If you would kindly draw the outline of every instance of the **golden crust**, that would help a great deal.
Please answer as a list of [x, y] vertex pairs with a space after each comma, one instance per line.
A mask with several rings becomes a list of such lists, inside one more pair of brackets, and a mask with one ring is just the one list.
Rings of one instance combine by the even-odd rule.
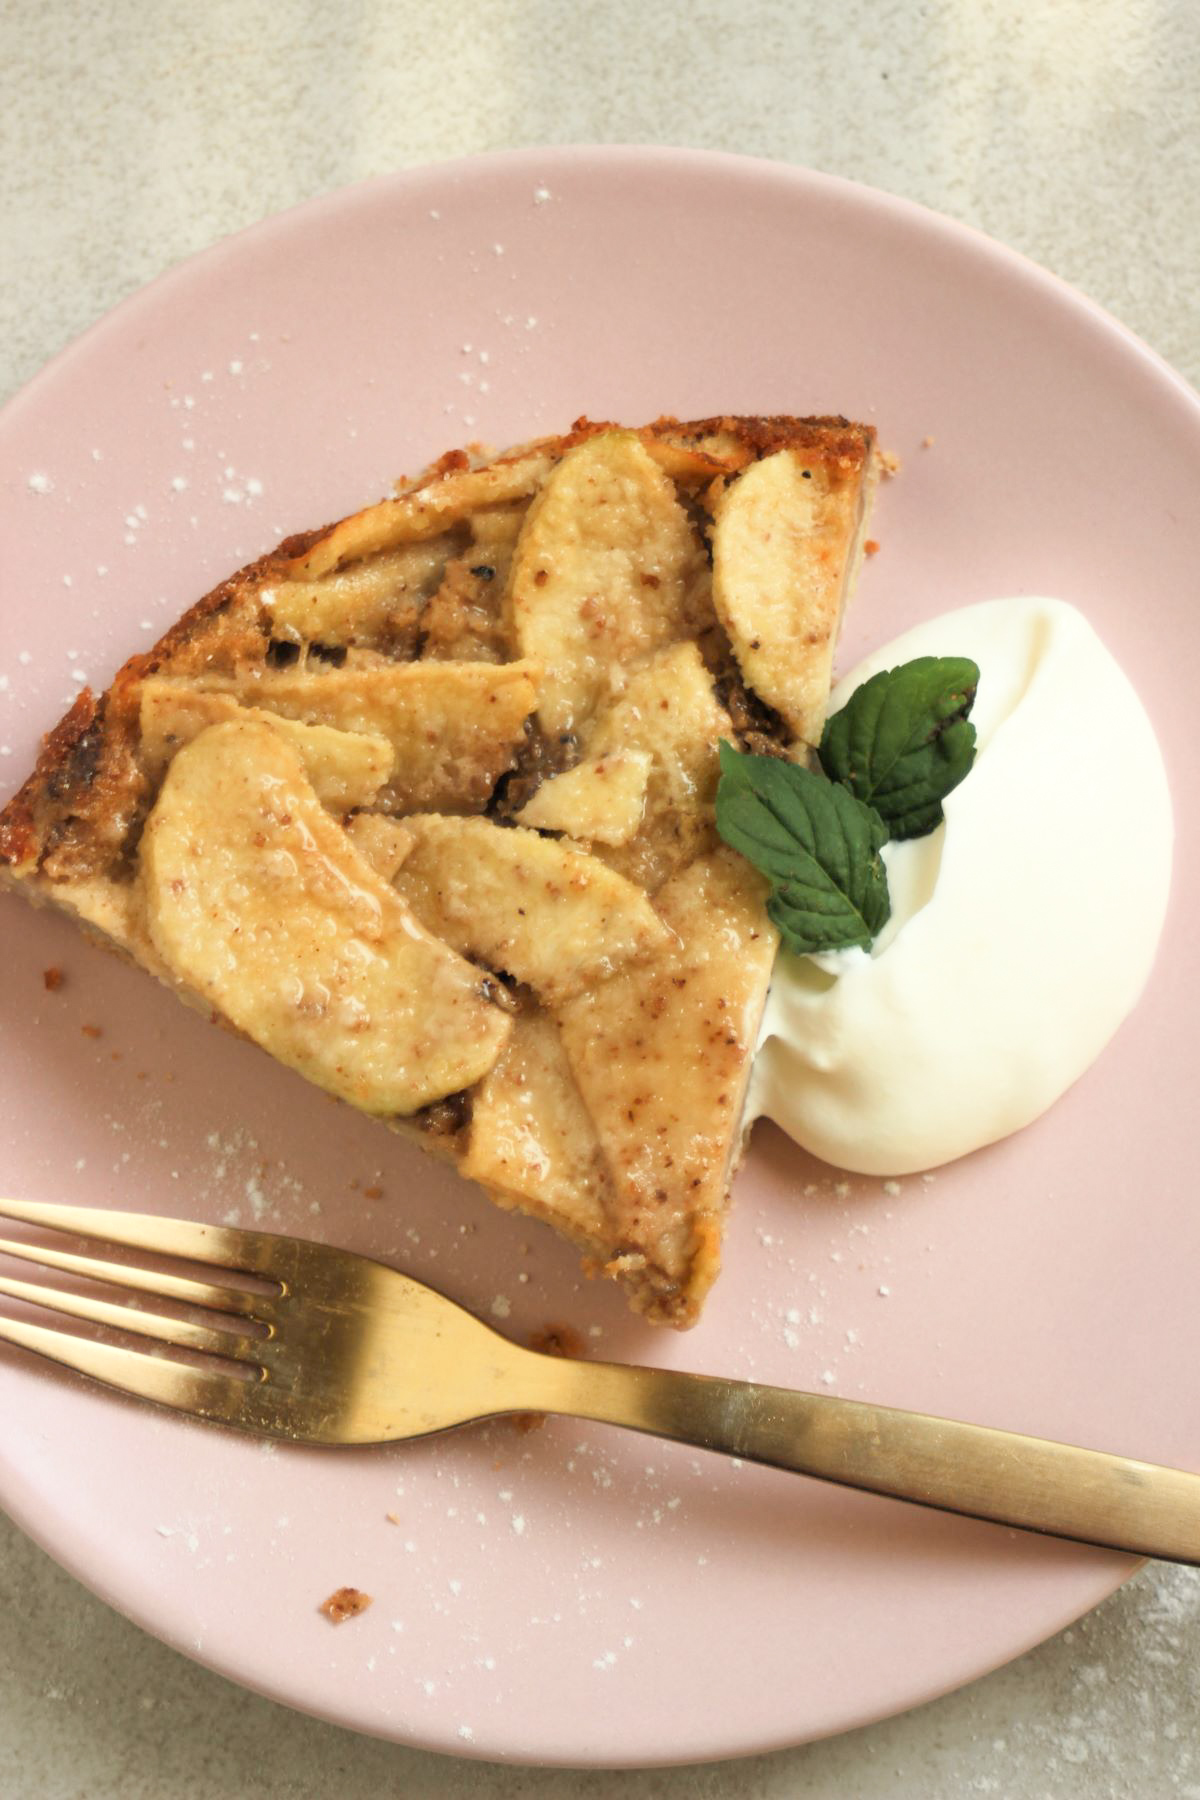
[[224, 672], [265, 660], [269, 630], [257, 595], [319, 532], [288, 538], [279, 547], [227, 579], [189, 608], [150, 650], [127, 659], [101, 697], [84, 687], [67, 713], [46, 736], [34, 772], [0, 814], [0, 863], [24, 871], [34, 862], [51, 880], [83, 879], [112, 867], [124, 854], [129, 834], [138, 821], [146, 786], [136, 761], [141, 680], [149, 675]]

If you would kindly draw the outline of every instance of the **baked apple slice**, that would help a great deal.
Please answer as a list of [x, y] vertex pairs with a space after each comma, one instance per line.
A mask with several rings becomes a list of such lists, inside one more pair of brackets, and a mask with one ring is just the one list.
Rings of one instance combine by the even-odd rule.
[[242, 703], [306, 723], [386, 739], [395, 752], [394, 773], [377, 799], [382, 808], [398, 811], [426, 809], [481, 811], [502, 774], [509, 769], [525, 739], [526, 723], [535, 705], [539, 668], [524, 660], [499, 665], [482, 662], [425, 661], [399, 664], [354, 662], [338, 668], [256, 670], [244, 676], [195, 678], [200, 689], [231, 694]]
[[417, 814], [403, 821], [414, 841], [395, 875], [395, 886], [418, 919], [441, 940], [485, 965], [528, 986], [550, 1006], [664, 945], [670, 936], [643, 890], [580, 849], [519, 826], [505, 828], [489, 820]]
[[270, 724], [237, 720], [211, 726], [175, 756], [142, 833], [138, 855], [149, 933], [162, 961], [178, 980], [279, 1060], [363, 1111], [384, 1116], [406, 1115], [480, 1080], [494, 1064], [512, 1027], [508, 1015], [485, 998], [479, 971], [421, 928], [392, 888], [382, 881], [320, 804], [294, 745]]
[[679, 1325], [693, 1323], [717, 1273], [730, 1180], [742, 1147], [742, 1107], [778, 938], [763, 909], [765, 885], [753, 868], [723, 847], [695, 859], [660, 890], [656, 908], [672, 934], [669, 943], [647, 963], [629, 966], [560, 1007], [558, 1015], [566, 1057], [598, 1135], [612, 1187], [612, 1272], [634, 1281], [636, 1305], [651, 1317]]
[[782, 448], [754, 463], [726, 488], [716, 506], [713, 530], [713, 602], [748, 687], [784, 720], [798, 743], [811, 746], [819, 741], [831, 680], [833, 657], [845, 603], [857, 577], [875, 474], [871, 435], [861, 428], [848, 430], [840, 441], [803, 448]]
[[610, 865], [651, 893], [714, 841], [714, 797], [719, 776], [718, 743], [735, 735], [732, 720], [715, 695], [712, 680], [695, 642], [684, 642], [659, 651], [631, 674], [624, 692], [596, 717], [585, 737], [588, 756], [602, 759], [622, 749], [650, 756], [642, 816], [636, 831], [620, 845], [596, 850]]
[[577, 1088], [554, 1018], [543, 1012], [525, 1012], [515, 1019], [512, 1035], [475, 1095], [461, 1171], [480, 1184], [500, 1203], [551, 1223], [591, 1254], [604, 1256], [610, 1243], [610, 1185], [596, 1130]]
[[303, 723], [253, 707], [243, 707], [232, 694], [207, 691], [166, 679], [151, 678], [142, 684], [140, 710], [141, 746], [150, 779], [161, 778], [176, 751], [212, 725], [240, 718], [274, 726], [295, 746], [320, 802], [334, 812], [343, 813], [372, 805], [392, 773], [396, 753], [387, 738]]
[[564, 833], [579, 841], [614, 847], [626, 844], [638, 833], [645, 815], [647, 788], [653, 759], [648, 751], [630, 747], [599, 754], [543, 782], [531, 798], [515, 816], [518, 823], [544, 831]]
[[522, 655], [541, 664], [545, 671], [538, 699], [539, 723], [548, 735], [578, 730], [613, 690], [622, 687], [630, 663], [651, 650], [691, 634], [699, 627], [687, 608], [701, 554], [700, 543], [673, 486], [635, 433], [608, 431], [571, 449], [549, 476], [530, 508], [512, 563], [509, 602], [515, 641]]

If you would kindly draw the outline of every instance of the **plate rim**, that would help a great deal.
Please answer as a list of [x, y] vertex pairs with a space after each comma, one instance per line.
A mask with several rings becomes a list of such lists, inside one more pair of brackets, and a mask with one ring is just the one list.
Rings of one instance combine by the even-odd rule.
[[1200, 427], [1200, 392], [1144, 338], [1076, 285], [980, 227], [908, 197], [848, 176], [750, 154], [654, 143], [621, 142], [516, 147], [421, 163], [363, 177], [267, 214], [176, 260], [119, 300], [68, 341], [0, 403], [0, 426], [69, 360], [118, 323], [203, 265], [215, 267], [249, 238], [263, 240], [292, 228], [299, 219], [341, 212], [348, 203], [366, 202], [379, 189], [420, 185], [431, 176], [462, 180], [492, 168], [537, 171], [544, 160], [554, 159], [581, 166], [592, 159], [619, 167], [650, 163], [665, 168], [693, 167], [778, 181], [782, 185], [843, 193], [882, 212], [896, 212], [956, 243], [965, 237], [982, 254], [1007, 262], [1015, 272], [1089, 315], [1095, 324], [1115, 333], [1195, 414]]

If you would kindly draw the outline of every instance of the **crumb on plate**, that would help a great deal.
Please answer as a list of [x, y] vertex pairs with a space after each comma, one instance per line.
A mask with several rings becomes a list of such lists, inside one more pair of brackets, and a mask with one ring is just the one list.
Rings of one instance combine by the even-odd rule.
[[[552, 1323], [540, 1328], [531, 1334], [528, 1341], [529, 1348], [539, 1353], [563, 1357], [582, 1357], [585, 1353], [585, 1344], [580, 1334], [571, 1325]], [[511, 1422], [519, 1432], [528, 1433], [545, 1424], [545, 1414], [538, 1412], [523, 1412], [512, 1415]]]
[[372, 1603], [372, 1597], [358, 1589], [350, 1586], [343, 1586], [331, 1594], [317, 1609], [336, 1625], [365, 1611]]

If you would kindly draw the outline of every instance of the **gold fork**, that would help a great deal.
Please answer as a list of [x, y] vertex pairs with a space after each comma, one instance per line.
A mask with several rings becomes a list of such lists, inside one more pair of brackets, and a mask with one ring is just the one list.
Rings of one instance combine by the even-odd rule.
[[0, 1294], [243, 1366], [238, 1373], [114, 1345], [18, 1318], [0, 1318], [0, 1337], [138, 1397], [226, 1426], [315, 1445], [362, 1445], [418, 1437], [507, 1412], [546, 1412], [610, 1423], [888, 1496], [1070, 1539], [1185, 1563], [1200, 1563], [1200, 1475], [1018, 1434], [835, 1397], [676, 1371], [565, 1359], [520, 1348], [443, 1295], [379, 1262], [348, 1251], [291, 1237], [76, 1206], [0, 1200], [0, 1217], [219, 1268], [231, 1280], [212, 1283], [26, 1242], [0, 1240], [0, 1253], [224, 1315], [228, 1323], [216, 1327], [17, 1279], [0, 1277]]

